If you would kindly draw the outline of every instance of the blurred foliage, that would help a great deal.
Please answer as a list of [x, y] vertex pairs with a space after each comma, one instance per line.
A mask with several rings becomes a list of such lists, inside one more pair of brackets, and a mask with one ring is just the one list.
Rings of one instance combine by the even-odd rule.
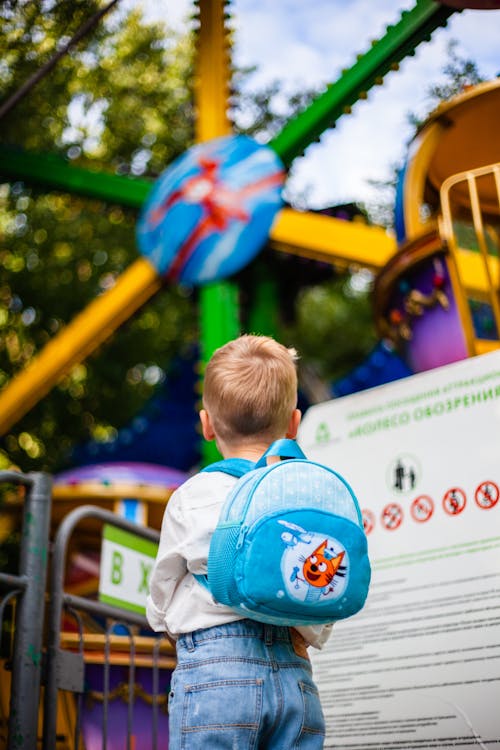
[[320, 378], [327, 382], [332, 382], [346, 375], [351, 369], [360, 364], [377, 342], [375, 331], [370, 296], [372, 277], [368, 271], [359, 271], [355, 273], [346, 273], [321, 284], [316, 284], [299, 292], [296, 304], [296, 315], [294, 323], [288, 327], [286, 333], [287, 343], [298, 348], [302, 361], [313, 367]]
[[[119, 5], [2, 119], [2, 142], [34, 151], [60, 154], [77, 166], [114, 173], [154, 178], [192, 143], [194, 135], [193, 78], [193, 40], [191, 34], [181, 35], [158, 23], [147, 23], [137, 10], [124, 12]], [[0, 183], [0, 388], [22, 369], [66, 323], [109, 287], [138, 256], [135, 240], [135, 213], [120, 206], [53, 191], [41, 190], [20, 181]], [[168, 286], [129, 320], [93, 355], [76, 367], [12, 428], [2, 441], [0, 469], [13, 464], [25, 471], [58, 471], [68, 463], [73, 445], [90, 440], [107, 441], [136, 415], [163, 380], [170, 361], [199, 338], [196, 293], [188, 288]], [[332, 272], [318, 269], [304, 285], [300, 277], [291, 285], [278, 273], [288, 292], [293, 288], [296, 317], [288, 314], [282, 336], [299, 348], [303, 361], [312, 363], [327, 381], [347, 371], [364, 357], [374, 342], [366, 285], [356, 290], [350, 275], [332, 280]], [[5, 101], [66, 42], [100, 5], [88, 0], [32, 0], [28, 2], [10, 0], [0, 5], [0, 27], [5, 53], [0, 64], [0, 96]], [[235, 71], [231, 113], [236, 129], [265, 142], [274, 136], [293, 113], [310, 103], [315, 91], [285, 92], [279, 81], [259, 90], [251, 85], [252, 69]], [[318, 274], [330, 280], [319, 284]]]
[[430, 85], [427, 90], [428, 108], [424, 116], [419, 116], [414, 113], [408, 113], [408, 121], [417, 129], [421, 127], [427, 118], [428, 114], [442, 102], [463, 93], [465, 89], [483, 82], [485, 79], [478, 69], [477, 64], [471, 59], [461, 56], [457, 40], [451, 39], [447, 47], [447, 59], [442, 69], [443, 80]]
[[[77, 165], [102, 171], [155, 177], [193, 141], [192, 64], [192, 39], [176, 35], [162, 25], [146, 23], [138, 12], [114, 11], [65, 57], [2, 121], [2, 141], [31, 150], [60, 153]], [[135, 213], [119, 206], [54, 192], [42, 192], [21, 181], [0, 186], [0, 387], [42, 349], [46, 342], [94, 298], [113, 285], [120, 273], [138, 257], [135, 240]], [[11, 430], [2, 443], [1, 466], [15, 464], [25, 471], [45, 469], [52, 472], [65, 464], [74, 443], [91, 439], [105, 440], [136, 413], [161, 381], [170, 359], [198, 336], [196, 309], [190, 289], [168, 287], [140, 310], [97, 353], [78, 366]], [[0, 7], [0, 25], [6, 52], [0, 65], [0, 93], [4, 100], [52, 56], [98, 8], [98, 3], [75, 0], [18, 2], [10, 1]]]

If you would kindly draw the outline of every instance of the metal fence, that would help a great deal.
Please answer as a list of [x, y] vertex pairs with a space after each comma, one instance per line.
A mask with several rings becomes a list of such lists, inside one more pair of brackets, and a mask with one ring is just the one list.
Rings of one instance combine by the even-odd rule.
[[19, 474], [15, 472], [0, 472], [0, 481], [23, 485], [26, 489], [22, 526], [19, 571], [17, 575], [0, 573], [0, 625], [4, 631], [6, 612], [10, 609], [15, 633], [7, 666], [12, 670], [7, 728], [0, 737], [0, 747], [10, 750], [165, 750], [168, 746], [167, 700], [170, 674], [174, 666], [174, 651], [168, 640], [153, 636], [143, 615], [70, 593], [65, 590], [65, 575], [69, 544], [77, 527], [90, 521], [95, 525], [110, 525], [156, 543], [160, 535], [155, 530], [138, 526], [108, 511], [87, 504], [68, 513], [58, 529], [52, 545], [49, 539], [51, 504], [51, 478], [44, 474]]
[[3, 621], [6, 604], [16, 599], [15, 630], [11, 668], [12, 673], [7, 738], [8, 750], [16, 748], [36, 748], [42, 662], [43, 617], [45, 600], [51, 497], [51, 478], [43, 473], [23, 475], [13, 472], [0, 472], [0, 482], [19, 484], [26, 488], [21, 538], [20, 560], [18, 575], [0, 574], [0, 584], [3, 590], [7, 589], [8, 593], [1, 599], [1, 624], [3, 634]]

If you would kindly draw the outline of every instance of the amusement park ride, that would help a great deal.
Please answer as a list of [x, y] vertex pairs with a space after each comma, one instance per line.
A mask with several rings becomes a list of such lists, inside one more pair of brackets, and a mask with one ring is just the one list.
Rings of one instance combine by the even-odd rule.
[[[255, 145], [256, 162], [266, 158], [276, 172], [271, 196], [258, 197], [259, 185], [246, 186], [241, 199], [243, 215], [231, 214], [227, 197], [248, 164], [237, 138], [231, 137], [227, 115], [229, 80], [228, 32], [223, 2], [201, 2], [199, 8], [196, 140], [205, 147], [192, 149], [159, 180], [155, 188], [145, 180], [88, 172], [49, 156], [0, 149], [3, 175], [143, 209], [138, 241], [143, 256], [126, 271], [111, 290], [95, 301], [46, 346], [27, 368], [9, 383], [0, 396], [0, 433], [4, 433], [74, 366], [87, 356], [168, 281], [179, 279], [202, 284], [202, 350], [204, 358], [238, 330], [238, 311], [228, 282], [219, 282], [250, 261], [266, 242], [269, 227], [269, 243], [276, 249], [328, 261], [340, 267], [355, 264], [380, 272], [388, 262], [404, 273], [410, 263], [407, 245], [433, 232], [445, 255], [453, 288], [465, 337], [462, 353], [465, 357], [495, 345], [476, 336], [464, 299], [467, 295], [490, 304], [498, 332], [500, 316], [496, 291], [498, 276], [494, 226], [498, 216], [498, 163], [500, 148], [491, 126], [499, 112], [499, 81], [481, 85], [438, 108], [417, 135], [399, 187], [397, 212], [398, 246], [383, 230], [284, 207], [272, 221], [279, 204], [279, 169], [284, 175], [293, 160], [375, 86], [438, 27], [459, 7], [496, 7], [498, 3], [438, 3], [433, 0], [418, 0], [413, 10], [403, 13], [400, 20], [304, 111], [290, 121], [266, 148]], [[230, 260], [203, 271], [207, 255], [217, 253], [227, 234], [243, 235], [246, 224], [249, 235], [259, 235], [253, 246], [235, 244]], [[398, 315], [387, 309], [388, 281], [378, 284], [377, 303], [381, 331], [397, 337], [407, 329], [397, 326]], [[476, 241], [474, 249], [463, 247], [455, 229], [455, 220], [474, 226]], [[168, 233], [171, 216], [184, 218], [184, 237]], [[190, 162], [216, 160], [222, 169], [203, 172]], [[202, 210], [209, 212], [203, 237], [192, 228]], [[215, 140], [225, 136], [233, 155], [224, 157], [224, 142], [214, 157]], [[156, 239], [151, 224], [155, 210], [163, 225]], [[268, 210], [264, 219], [250, 213]], [[163, 201], [162, 213], [154, 202]], [[250, 207], [242, 205], [250, 194]], [[203, 192], [196, 194], [196, 181]]]
[[[73, 367], [89, 355], [165, 284], [181, 280], [200, 285], [202, 359], [206, 360], [215, 348], [239, 333], [237, 289], [230, 277], [253, 259], [267, 242], [274, 250], [323, 261], [342, 269], [354, 265], [371, 269], [376, 275], [374, 295], [376, 322], [381, 338], [390, 340], [413, 372], [419, 372], [500, 347], [499, 247], [500, 199], [500, 142], [492, 124], [500, 120], [500, 80], [481, 84], [440, 105], [420, 128], [412, 144], [399, 183], [396, 208], [397, 241], [382, 229], [281, 206], [280, 189], [289, 167], [302, 152], [392, 71], [454, 13], [464, 8], [499, 8], [500, 3], [420, 0], [362, 56], [264, 147], [232, 134], [227, 114], [230, 77], [226, 4], [223, 0], [201, 0], [197, 5], [199, 15], [196, 90], [196, 144], [153, 185], [147, 180], [87, 171], [48, 155], [27, 153], [0, 146], [0, 173], [6, 178], [22, 179], [40, 186], [111, 201], [141, 210], [138, 226], [138, 244], [142, 255], [118, 280], [114, 287], [92, 302], [0, 393], [0, 434], [4, 434]], [[141, 522], [158, 527], [161, 507], [183, 477], [172, 470], [147, 482], [129, 475], [105, 481], [97, 471], [56, 481], [54, 488], [54, 525], [81, 500], [106, 503], [115, 510], [125, 497], [136, 498], [143, 513]]]

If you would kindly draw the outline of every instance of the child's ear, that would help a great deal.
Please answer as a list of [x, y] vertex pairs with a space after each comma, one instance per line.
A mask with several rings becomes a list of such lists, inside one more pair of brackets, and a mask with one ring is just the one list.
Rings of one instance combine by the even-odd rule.
[[202, 427], [203, 436], [205, 440], [210, 441], [215, 440], [215, 433], [213, 429], [210, 417], [208, 413], [205, 409], [202, 409], [199, 414]]
[[292, 414], [289, 422], [288, 429], [286, 433], [286, 438], [294, 439], [297, 435], [298, 429], [301, 419], [302, 415], [300, 409], [295, 409]]

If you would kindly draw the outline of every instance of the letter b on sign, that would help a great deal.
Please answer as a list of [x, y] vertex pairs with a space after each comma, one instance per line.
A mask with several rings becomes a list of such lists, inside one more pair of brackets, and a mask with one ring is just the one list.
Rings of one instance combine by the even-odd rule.
[[113, 585], [118, 585], [122, 582], [122, 578], [123, 556], [118, 550], [114, 550], [112, 555], [111, 576], [111, 581]]

